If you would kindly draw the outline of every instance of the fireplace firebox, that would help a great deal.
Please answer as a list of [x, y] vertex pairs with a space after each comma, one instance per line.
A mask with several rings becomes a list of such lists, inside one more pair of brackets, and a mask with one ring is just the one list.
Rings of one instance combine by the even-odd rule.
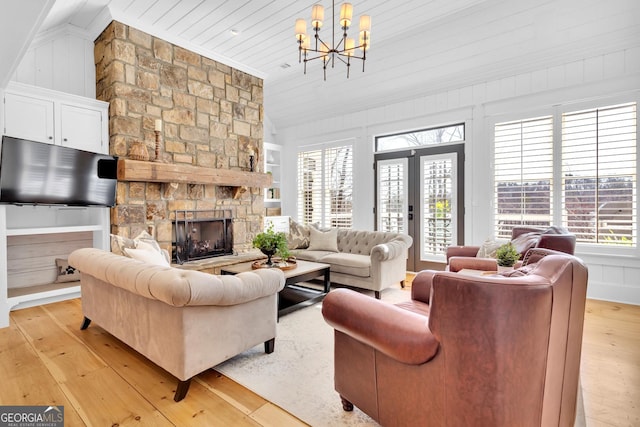
[[173, 225], [173, 261], [179, 264], [190, 261], [200, 259], [233, 254], [233, 237], [232, 214], [231, 210], [207, 210], [203, 211], [183, 210], [176, 210]]

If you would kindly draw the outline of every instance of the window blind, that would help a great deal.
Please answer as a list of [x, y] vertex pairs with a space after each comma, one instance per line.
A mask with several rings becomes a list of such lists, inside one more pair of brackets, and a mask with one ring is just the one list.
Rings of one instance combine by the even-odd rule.
[[496, 124], [494, 128], [494, 230], [497, 238], [510, 238], [512, 227], [520, 225], [547, 226], [552, 223], [553, 138], [553, 117], [548, 116], [537, 118]]
[[297, 178], [298, 196], [298, 219], [306, 224], [317, 223], [324, 227], [352, 228], [353, 174], [353, 165], [352, 146], [348, 145], [301, 152], [298, 155], [298, 174]]
[[562, 155], [563, 203], [562, 216], [563, 224], [576, 234], [577, 241], [615, 245], [636, 245], [637, 233], [636, 226], [636, 192], [637, 178], [636, 174], [637, 120], [636, 103], [625, 104], [562, 114]]

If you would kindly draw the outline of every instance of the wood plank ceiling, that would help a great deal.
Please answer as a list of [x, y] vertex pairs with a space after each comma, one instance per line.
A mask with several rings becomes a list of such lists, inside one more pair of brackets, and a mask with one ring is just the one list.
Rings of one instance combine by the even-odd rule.
[[611, 46], [633, 46], [640, 33], [637, 22], [627, 9], [639, 10], [638, 6], [628, 6], [618, 11], [607, 2], [586, 0], [352, 0], [354, 15], [353, 33], [357, 32], [357, 17], [368, 13], [372, 18], [372, 41], [364, 74], [359, 63], [352, 66], [350, 79], [346, 79], [346, 66], [339, 64], [328, 72], [327, 81], [323, 81], [321, 63], [309, 63], [306, 76], [299, 61], [293, 27], [297, 17], [309, 19], [312, 5], [318, 1], [326, 7], [325, 24], [321, 34], [329, 40], [331, 32], [330, 17], [331, 3], [323, 0], [57, 0], [42, 27], [42, 32], [68, 23], [98, 36], [106, 24], [107, 16], [265, 79], [265, 114], [278, 127], [344, 114], [409, 98], [552, 66], [600, 52], [611, 51]]

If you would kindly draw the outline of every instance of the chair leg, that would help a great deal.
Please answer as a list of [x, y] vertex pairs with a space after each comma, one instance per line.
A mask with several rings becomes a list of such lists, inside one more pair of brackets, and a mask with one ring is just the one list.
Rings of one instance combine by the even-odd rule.
[[353, 411], [354, 406], [352, 403], [342, 396], [340, 396], [344, 412], [345, 411]]
[[273, 338], [269, 340], [264, 342], [264, 345], [265, 353], [270, 354], [274, 352], [275, 342], [275, 338]]
[[379, 300], [381, 299], [381, 295], [380, 291], [374, 291], [375, 298]]
[[178, 381], [178, 383], [176, 391], [174, 397], [174, 401], [177, 402], [181, 401], [186, 395], [188, 391], [190, 386], [191, 378], [190, 379], [183, 381]]
[[91, 319], [90, 319], [85, 316], [83, 320], [83, 322], [80, 329], [83, 330], [84, 330], [88, 328], [91, 322]]
[[400, 282], [401, 288], [403, 288], [404, 290], [405, 286], [405, 280], [401, 280]]

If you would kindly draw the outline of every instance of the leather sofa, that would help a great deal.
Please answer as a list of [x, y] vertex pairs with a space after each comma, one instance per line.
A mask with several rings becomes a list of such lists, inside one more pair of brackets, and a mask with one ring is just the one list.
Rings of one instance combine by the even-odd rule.
[[[520, 254], [521, 261], [526, 253], [530, 248], [538, 248], [549, 249], [573, 255], [575, 251], [576, 237], [574, 234], [568, 232], [565, 228], [556, 226], [544, 228], [536, 227], [519, 226], [512, 229], [511, 242]], [[480, 246], [451, 246], [446, 249], [447, 266], [449, 271], [457, 272], [463, 269], [471, 269], [489, 271], [497, 271], [497, 263], [495, 259], [484, 257], [478, 257]], [[516, 264], [517, 267], [522, 264]]]
[[180, 380], [173, 400], [178, 401], [185, 397], [192, 377], [234, 356], [263, 342], [266, 354], [274, 351], [277, 315], [277, 294], [284, 286], [285, 280], [282, 271], [275, 269], [263, 269], [237, 275], [217, 276], [201, 272], [156, 265], [93, 248], [84, 248], [71, 252], [68, 262], [81, 272], [81, 292], [82, 310], [85, 317], [82, 329], [86, 329], [92, 321]]
[[406, 234], [387, 232], [344, 229], [333, 229], [337, 234], [337, 244], [334, 250], [313, 250], [313, 239], [308, 248], [291, 249], [291, 253], [298, 259], [309, 261], [330, 264], [330, 280], [332, 284], [339, 284], [374, 291], [375, 298], [380, 299], [380, 292], [399, 282], [403, 288], [406, 277], [406, 267], [408, 251], [412, 244], [412, 238]]
[[474, 276], [449, 272], [423, 271], [413, 280], [411, 301], [395, 305], [376, 300], [345, 289], [334, 290], [325, 297], [322, 310], [325, 319], [335, 330], [335, 388], [341, 397], [346, 411], [356, 406], [384, 426], [573, 426], [575, 420], [588, 270], [578, 258], [565, 254], [551, 254], [522, 269], [520, 277]]

